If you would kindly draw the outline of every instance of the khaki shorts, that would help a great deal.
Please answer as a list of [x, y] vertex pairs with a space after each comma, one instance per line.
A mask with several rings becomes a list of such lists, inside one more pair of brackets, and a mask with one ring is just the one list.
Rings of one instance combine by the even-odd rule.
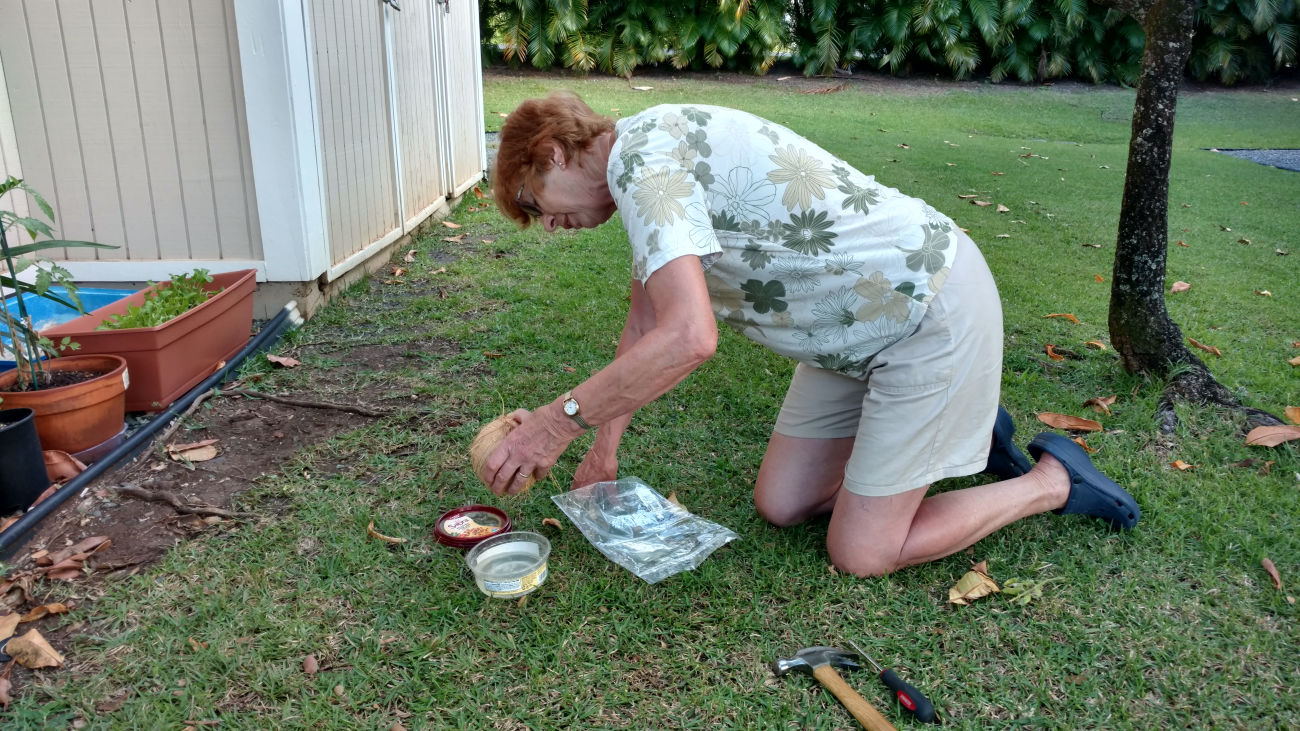
[[975, 474], [986, 466], [1000, 390], [1003, 338], [1000, 299], [990, 271], [974, 242], [961, 234], [952, 271], [914, 333], [877, 354], [864, 381], [799, 363], [774, 428], [778, 434], [800, 438], [857, 438], [845, 469], [844, 488], [865, 497], [891, 495], [930, 485], [939, 479]]

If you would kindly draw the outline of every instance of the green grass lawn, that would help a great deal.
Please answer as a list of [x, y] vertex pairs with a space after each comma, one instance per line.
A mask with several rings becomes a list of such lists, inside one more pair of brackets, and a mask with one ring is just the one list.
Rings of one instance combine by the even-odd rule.
[[[0, 719], [17, 727], [62, 727], [77, 718], [111, 728], [181, 728], [193, 719], [221, 719], [220, 728], [625, 728], [852, 728], [853, 718], [807, 677], [772, 678], [768, 663], [805, 645], [856, 643], [930, 694], [950, 728], [1300, 727], [1298, 608], [1286, 599], [1300, 594], [1300, 456], [1296, 446], [1247, 448], [1239, 416], [1185, 407], [1177, 434], [1161, 436], [1151, 420], [1163, 384], [1121, 372], [1113, 351], [1087, 348], [1084, 341], [1107, 341], [1106, 314], [1133, 92], [1109, 88], [1003, 88], [968, 84], [910, 92], [849, 85], [837, 93], [800, 94], [774, 78], [653, 77], [643, 93], [616, 79], [488, 74], [485, 107], [491, 125], [523, 99], [556, 87], [576, 90], [600, 112], [627, 114], [663, 101], [737, 106], [787, 125], [893, 187], [925, 199], [971, 231], [999, 281], [1007, 329], [1003, 398], [1027, 443], [1043, 410], [1099, 418], [1107, 429], [1088, 438], [1100, 468], [1130, 488], [1145, 512], [1137, 530], [1120, 536], [1081, 516], [1037, 516], [1008, 527], [958, 555], [873, 580], [830, 571], [823, 521], [779, 531], [753, 513], [752, 486], [792, 365], [727, 331], [715, 358], [639, 415], [623, 443], [621, 468], [742, 536], [692, 571], [650, 586], [603, 558], [561, 515], [547, 496], [564, 489], [590, 438], [575, 443], [548, 481], [521, 499], [493, 499], [469, 473], [468, 446], [480, 423], [508, 409], [544, 404], [611, 359], [627, 306], [630, 252], [617, 220], [595, 230], [550, 235], [518, 231], [471, 196], [452, 217], [464, 227], [422, 237], [406, 285], [355, 286], [282, 346], [306, 366], [266, 373], [260, 388], [321, 394], [334, 366], [300, 345], [321, 339], [442, 345], [391, 370], [358, 376], [357, 388], [412, 395], [412, 411], [382, 419], [309, 450], [246, 494], [240, 507], [268, 518], [178, 546], [160, 566], [116, 585], [66, 622], [84, 621], [64, 670], [42, 673]], [[1171, 198], [1168, 278], [1193, 284], [1167, 301], [1184, 334], [1223, 350], [1208, 365], [1244, 403], [1278, 413], [1300, 402], [1300, 370], [1288, 365], [1300, 336], [1300, 176], [1210, 152], [1205, 147], [1300, 147], [1295, 91], [1187, 92], [1180, 102]], [[496, 504], [521, 528], [547, 532], [553, 543], [549, 581], [525, 601], [497, 601], [480, 595], [457, 552], [433, 543], [432, 528], [441, 511], [472, 501]], [[976, 560], [986, 560], [993, 578], [1054, 578], [1041, 599], [1023, 607], [995, 594], [966, 607], [949, 606], [946, 592]], [[848, 680], [899, 727], [914, 727], [869, 672]], [[409, 542], [394, 547], [366, 536], [369, 521]], [[1083, 408], [1085, 399], [1117, 395], [1110, 417]], [[1259, 563], [1268, 556], [1286, 583], [1277, 592]], [[1004, 214], [957, 197], [973, 193], [1011, 209]], [[1079, 358], [1050, 362], [1044, 343], [1072, 350]], [[101, 713], [96, 706], [125, 693], [120, 709]], [[320, 660], [318, 674], [301, 670], [308, 653]], [[562, 518], [562, 532], [541, 525], [546, 517]], [[1080, 324], [1043, 316], [1072, 312]]]

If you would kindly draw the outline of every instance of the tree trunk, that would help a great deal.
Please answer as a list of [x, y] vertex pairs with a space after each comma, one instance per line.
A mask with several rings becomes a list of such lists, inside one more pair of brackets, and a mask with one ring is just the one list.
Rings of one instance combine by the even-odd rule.
[[1205, 366], [1185, 345], [1181, 331], [1170, 319], [1165, 304], [1168, 190], [1178, 86], [1190, 54], [1195, 0], [1158, 0], [1148, 8], [1141, 21], [1147, 37], [1133, 114], [1132, 131], [1119, 223], [1109, 311], [1110, 336], [1126, 371], [1166, 374], [1176, 365]]
[[1134, 108], [1130, 146], [1119, 223], [1109, 311], [1110, 338], [1126, 371], [1172, 377], [1157, 416], [1163, 431], [1172, 431], [1176, 421], [1172, 401], [1179, 399], [1225, 406], [1246, 411], [1251, 422], [1262, 424], [1281, 423], [1273, 414], [1244, 407], [1213, 376], [1203, 362], [1186, 345], [1180, 329], [1170, 318], [1165, 303], [1169, 176], [1178, 89], [1192, 48], [1196, 0], [1120, 0], [1109, 3], [1127, 11], [1139, 20], [1147, 36]]

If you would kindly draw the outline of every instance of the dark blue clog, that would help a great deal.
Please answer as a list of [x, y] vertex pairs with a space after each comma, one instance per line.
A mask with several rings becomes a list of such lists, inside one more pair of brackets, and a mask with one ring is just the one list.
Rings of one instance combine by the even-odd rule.
[[1003, 480], [1018, 477], [1028, 472], [1032, 468], [1029, 460], [1015, 445], [1012, 440], [1015, 430], [1012, 416], [999, 405], [992, 436], [992, 443], [986, 466], [982, 473], [993, 475]]
[[1087, 454], [1078, 444], [1059, 434], [1044, 432], [1035, 436], [1028, 446], [1028, 450], [1035, 460], [1039, 460], [1043, 452], [1050, 454], [1066, 468], [1070, 477], [1070, 491], [1066, 506], [1053, 512], [1060, 514], [1082, 514], [1096, 517], [1109, 522], [1113, 529], [1131, 529], [1138, 523], [1141, 513], [1139, 506], [1132, 496], [1118, 484], [1098, 471], [1092, 463]]

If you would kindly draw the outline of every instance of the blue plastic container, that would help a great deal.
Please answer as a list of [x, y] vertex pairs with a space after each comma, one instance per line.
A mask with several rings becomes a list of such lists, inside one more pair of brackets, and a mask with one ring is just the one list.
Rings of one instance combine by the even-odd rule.
[[[37, 331], [72, 320], [80, 315], [75, 309], [63, 306], [51, 300], [32, 293], [23, 293], [23, 303]], [[137, 290], [98, 288], [78, 288], [78, 294], [85, 312], [90, 312], [96, 309], [113, 303], [130, 295]], [[17, 295], [9, 295], [4, 304], [11, 316], [18, 317]], [[0, 372], [14, 367], [16, 363], [5, 356], [0, 356]], [[52, 286], [49, 291], [58, 296], [66, 298], [66, 287]], [[0, 349], [8, 350], [11, 345], [7, 337], [0, 336]]]

